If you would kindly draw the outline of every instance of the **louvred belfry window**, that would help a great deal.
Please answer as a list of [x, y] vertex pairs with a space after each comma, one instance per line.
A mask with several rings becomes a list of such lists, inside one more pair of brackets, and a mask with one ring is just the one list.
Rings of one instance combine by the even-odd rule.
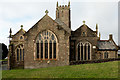
[[51, 59], [49, 60], [54, 59], [58, 58], [57, 57], [57, 39], [54, 33], [48, 30], [49, 31], [43, 31], [39, 33], [36, 39], [36, 57], [35, 55], [36, 59], [37, 60], [42, 60]]

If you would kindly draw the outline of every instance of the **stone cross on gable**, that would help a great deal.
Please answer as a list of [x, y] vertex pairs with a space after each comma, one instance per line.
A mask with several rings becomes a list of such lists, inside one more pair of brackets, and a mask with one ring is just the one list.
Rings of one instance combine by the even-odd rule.
[[47, 15], [49, 13], [47, 9], [45, 12]]
[[83, 21], [83, 24], [85, 24], [85, 21]]
[[23, 28], [23, 25], [21, 25], [21, 28]]

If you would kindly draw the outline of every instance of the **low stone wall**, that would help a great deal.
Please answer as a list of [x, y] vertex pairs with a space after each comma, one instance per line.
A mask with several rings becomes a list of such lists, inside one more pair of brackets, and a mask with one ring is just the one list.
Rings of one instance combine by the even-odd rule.
[[120, 61], [120, 58], [108, 58], [110, 59], [105, 59], [95, 60], [83, 61], [70, 61], [70, 65], [75, 65], [82, 64], [95, 63], [99, 63], [112, 61]]
[[9, 62], [7, 61], [2, 61], [2, 64], [7, 64]]
[[8, 61], [1, 61], [0, 64], [0, 70], [8, 70], [8, 63], [7, 65]]

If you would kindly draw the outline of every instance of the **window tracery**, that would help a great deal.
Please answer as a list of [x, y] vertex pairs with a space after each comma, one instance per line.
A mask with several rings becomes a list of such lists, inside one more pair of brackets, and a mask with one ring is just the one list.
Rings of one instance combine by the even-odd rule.
[[55, 35], [54, 36], [54, 32], [53, 34], [52, 32], [48, 30], [49, 31], [44, 31], [39, 33], [36, 39], [36, 58], [37, 60], [48, 59], [56, 59], [57, 53], [57, 39]]
[[16, 49], [16, 60], [19, 61], [24, 61], [24, 46], [22, 45], [18, 45]]
[[80, 42], [79, 44], [78, 42], [77, 49], [77, 54], [76, 59], [79, 60], [90, 60], [91, 58], [90, 59], [91, 55], [91, 44], [87, 42]]

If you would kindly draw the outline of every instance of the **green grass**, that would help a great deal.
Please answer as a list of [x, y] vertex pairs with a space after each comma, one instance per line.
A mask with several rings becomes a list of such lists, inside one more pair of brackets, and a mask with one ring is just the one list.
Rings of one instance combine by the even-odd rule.
[[7, 61], [9, 59], [3, 59], [5, 60], [0, 60], [1, 61]]
[[120, 55], [117, 57], [120, 58]]
[[45, 68], [35, 69], [23, 69], [7, 70], [3, 70], [2, 73], [2, 77], [5, 78], [117, 78], [118, 76], [118, 61], [114, 61], [112, 62], [99, 63], [89, 64], [74, 65], [68, 66], [52, 67]]

